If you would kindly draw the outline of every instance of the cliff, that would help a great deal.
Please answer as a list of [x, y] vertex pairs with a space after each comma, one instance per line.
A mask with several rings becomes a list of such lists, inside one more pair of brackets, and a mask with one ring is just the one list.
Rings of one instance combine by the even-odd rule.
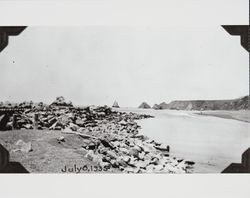
[[248, 106], [249, 96], [244, 96], [244, 97], [232, 100], [178, 100], [170, 102], [169, 104], [161, 105], [162, 103], [160, 104], [161, 108], [159, 109], [167, 109], [186, 110], [239, 110], [248, 109], [249, 105]]

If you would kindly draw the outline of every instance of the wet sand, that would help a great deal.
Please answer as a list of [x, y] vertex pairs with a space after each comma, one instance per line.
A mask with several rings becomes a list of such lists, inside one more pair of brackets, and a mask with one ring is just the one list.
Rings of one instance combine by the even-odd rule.
[[207, 111], [197, 112], [197, 114], [205, 116], [212, 116], [228, 119], [232, 119], [246, 122], [250, 122], [250, 111], [248, 110], [241, 110], [237, 111]]
[[226, 119], [218, 117], [198, 115], [191, 111], [160, 110], [128, 108], [122, 108], [121, 111], [151, 114], [156, 118], [141, 120], [137, 121], [142, 128], [141, 133], [160, 142], [170, 145], [170, 151], [171, 155], [187, 160], [191, 160], [197, 162], [194, 168], [194, 172], [199, 173], [219, 173], [231, 163], [239, 163], [241, 159], [241, 155], [250, 145], [250, 123], [245, 122], [232, 119]]

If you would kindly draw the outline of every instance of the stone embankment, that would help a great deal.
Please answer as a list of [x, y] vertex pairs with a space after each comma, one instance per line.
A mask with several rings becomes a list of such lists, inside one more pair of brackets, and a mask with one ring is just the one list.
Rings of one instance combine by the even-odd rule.
[[[82, 137], [82, 149], [86, 150], [86, 158], [97, 163], [101, 166], [110, 168], [114, 168], [121, 172], [134, 173], [149, 173], [153, 172], [168, 173], [183, 173], [192, 172], [193, 162], [175, 158], [169, 156], [169, 146], [157, 142], [139, 133], [140, 126], [137, 124], [136, 120], [140, 119], [153, 118], [149, 115], [113, 111], [110, 107], [104, 106], [92, 106], [81, 108], [77, 108], [70, 106], [51, 105], [47, 106], [39, 105], [24, 110], [20, 113], [14, 113], [10, 115], [6, 114], [2, 114], [0, 122], [5, 123], [5, 129], [26, 129], [49, 130], [57, 130], [61, 131], [61, 136], [57, 138], [57, 144], [63, 144], [67, 139], [63, 137], [67, 134], [76, 135]], [[31, 144], [28, 151], [32, 152]]]

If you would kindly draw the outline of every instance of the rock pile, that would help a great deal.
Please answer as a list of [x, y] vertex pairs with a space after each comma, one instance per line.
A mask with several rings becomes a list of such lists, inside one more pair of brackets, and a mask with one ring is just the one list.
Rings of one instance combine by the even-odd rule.
[[62, 96], [59, 97], [58, 96], [54, 102], [52, 102], [51, 106], [61, 106], [65, 107], [66, 106], [73, 107], [73, 105], [71, 101], [67, 102], [66, 101], [64, 97]]
[[[59, 130], [63, 133], [82, 136], [81, 148], [86, 151], [85, 157], [96, 162], [101, 166], [116, 168], [123, 172], [132, 173], [166, 172], [169, 173], [184, 173], [192, 171], [192, 164], [185, 161], [169, 157], [169, 146], [156, 142], [139, 133], [140, 127], [135, 120], [150, 118], [153, 116], [143, 114], [129, 113], [115, 111], [107, 106], [90, 106], [82, 108], [76, 108], [70, 105], [59, 103], [53, 103], [53, 105], [45, 106], [41, 104], [25, 110], [23, 112], [10, 117], [8, 125], [13, 126], [17, 129], [31, 129], [35, 128], [43, 130]], [[28, 152], [32, 149], [29, 143], [18, 142], [17, 144], [23, 152]], [[63, 144], [67, 143], [67, 138], [60, 136], [55, 140], [59, 144]]]
[[[35, 128], [39, 129], [56, 130], [79, 131], [85, 131], [87, 127], [91, 128], [95, 127], [99, 125], [103, 122], [118, 122], [122, 121], [142, 119], [151, 117], [151, 116], [139, 114], [129, 113], [130, 114], [120, 112], [112, 111], [112, 109], [106, 106], [93, 107], [77, 108], [63, 108], [59, 109], [56, 107], [50, 106], [50, 108], [42, 109], [38, 108], [28, 109], [19, 114], [15, 114], [9, 118], [9, 122], [5, 121], [4, 123], [4, 115], [1, 116], [1, 122], [9, 126], [15, 125], [15, 129], [31, 129]], [[37, 125], [37, 127], [34, 126]]]
[[98, 139], [93, 143], [91, 145], [91, 150], [88, 146], [88, 152], [86, 155], [87, 158], [94, 160], [98, 162], [100, 166], [105, 166], [108, 168], [112, 167], [114, 168], [118, 168], [120, 171], [128, 173], [151, 173], [155, 172], [164, 173], [186, 173], [192, 171], [192, 165], [186, 161], [182, 160], [178, 160], [174, 158], [169, 157], [169, 147], [151, 140], [143, 136], [127, 134], [123, 132], [122, 135], [113, 136], [108, 142]]

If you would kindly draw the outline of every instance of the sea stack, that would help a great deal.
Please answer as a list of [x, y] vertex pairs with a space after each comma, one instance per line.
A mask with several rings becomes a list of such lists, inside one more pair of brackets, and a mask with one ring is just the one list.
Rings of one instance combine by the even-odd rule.
[[159, 110], [160, 108], [161, 107], [157, 104], [155, 104], [152, 108], [156, 110]]
[[144, 102], [138, 107], [141, 108], [146, 109], [150, 109], [152, 107], [149, 105], [145, 102]]
[[114, 108], [120, 108], [117, 101], [115, 101], [112, 106]]
[[159, 104], [159, 109], [168, 109], [168, 104], [164, 102], [163, 102]]

